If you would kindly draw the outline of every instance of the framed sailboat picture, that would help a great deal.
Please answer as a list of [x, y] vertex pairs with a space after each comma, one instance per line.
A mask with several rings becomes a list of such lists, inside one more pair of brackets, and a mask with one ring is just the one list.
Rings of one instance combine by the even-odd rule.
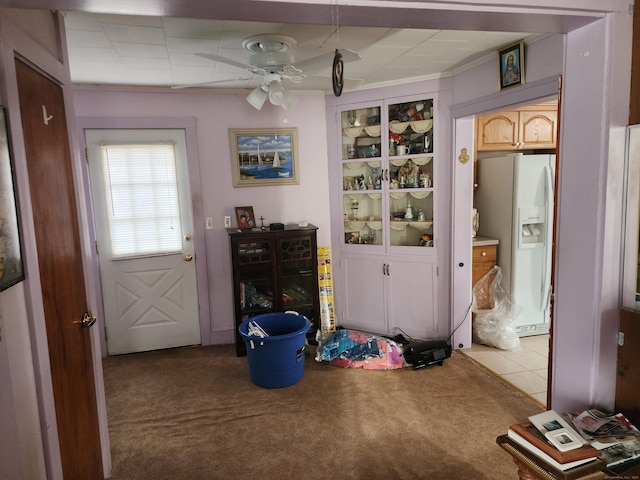
[[231, 147], [233, 178], [233, 187], [299, 184], [297, 137], [297, 128], [270, 128], [266, 129], [229, 129]]

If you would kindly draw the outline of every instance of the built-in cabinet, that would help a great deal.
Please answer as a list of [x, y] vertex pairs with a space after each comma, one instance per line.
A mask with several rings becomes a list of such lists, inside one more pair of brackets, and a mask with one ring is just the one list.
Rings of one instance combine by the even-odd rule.
[[404, 333], [417, 338], [426, 338], [433, 335], [436, 329], [436, 294], [438, 223], [435, 213], [436, 192], [438, 187], [437, 147], [434, 143], [434, 129], [438, 127], [434, 118], [435, 94], [422, 97], [391, 99], [365, 104], [350, 105], [338, 111], [339, 139], [339, 177], [333, 179], [337, 183], [343, 214], [340, 252], [343, 287], [345, 292], [340, 323], [350, 327], [381, 333], [397, 333], [399, 328]]
[[245, 344], [238, 331], [238, 327], [242, 321], [257, 315], [273, 312], [295, 311], [306, 316], [313, 323], [307, 337], [313, 342], [320, 319], [317, 258], [317, 248], [316, 227], [311, 224], [306, 227], [286, 226], [284, 230], [269, 230], [253, 229], [249, 230], [227, 229], [230, 238], [232, 259], [235, 321], [236, 352], [239, 357], [246, 354]]
[[557, 105], [551, 104], [543, 104], [524, 107], [517, 110], [510, 110], [479, 115], [476, 122], [477, 134], [477, 151], [499, 151], [541, 149], [555, 149], [557, 141]]

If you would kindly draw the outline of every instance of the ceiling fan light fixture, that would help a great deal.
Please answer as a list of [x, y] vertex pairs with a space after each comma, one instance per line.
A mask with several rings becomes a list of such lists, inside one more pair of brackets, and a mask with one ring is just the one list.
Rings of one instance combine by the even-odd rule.
[[279, 80], [272, 80], [268, 85], [268, 92], [269, 100], [273, 105], [280, 106], [287, 103], [288, 93], [283, 83]]
[[267, 92], [263, 88], [261, 85], [252, 91], [246, 98], [251, 105], [258, 110], [261, 110], [268, 96]]

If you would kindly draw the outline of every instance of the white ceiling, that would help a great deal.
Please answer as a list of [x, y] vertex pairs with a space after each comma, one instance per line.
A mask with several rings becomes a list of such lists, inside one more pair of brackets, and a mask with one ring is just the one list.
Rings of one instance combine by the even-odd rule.
[[[535, 38], [534, 34], [519, 32], [490, 32], [369, 27], [330, 26], [180, 18], [171, 17], [117, 15], [78, 12], [65, 12], [65, 22], [72, 82], [79, 84], [122, 85], [168, 87], [224, 81], [210, 86], [214, 88], [256, 88], [263, 78], [237, 67], [200, 57], [196, 53], [213, 53], [247, 64], [251, 53], [242, 47], [243, 39], [258, 34], [278, 34], [295, 38], [297, 45], [292, 52], [297, 62], [343, 47], [358, 52], [362, 60], [345, 64], [345, 91], [353, 88], [348, 79], [359, 80], [359, 88], [401, 83], [450, 75], [475, 62], [496, 56], [499, 47], [524, 38]], [[325, 68], [298, 84], [286, 83], [290, 89], [331, 91], [330, 61]], [[239, 77], [251, 79], [237, 81]]]

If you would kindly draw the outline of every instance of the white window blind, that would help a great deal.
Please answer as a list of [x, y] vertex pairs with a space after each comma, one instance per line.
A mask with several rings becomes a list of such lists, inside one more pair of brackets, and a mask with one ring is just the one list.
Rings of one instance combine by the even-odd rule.
[[144, 145], [105, 145], [101, 146], [105, 199], [112, 257], [122, 257], [174, 253], [182, 251], [182, 239], [180, 218], [174, 144], [146, 144]]

